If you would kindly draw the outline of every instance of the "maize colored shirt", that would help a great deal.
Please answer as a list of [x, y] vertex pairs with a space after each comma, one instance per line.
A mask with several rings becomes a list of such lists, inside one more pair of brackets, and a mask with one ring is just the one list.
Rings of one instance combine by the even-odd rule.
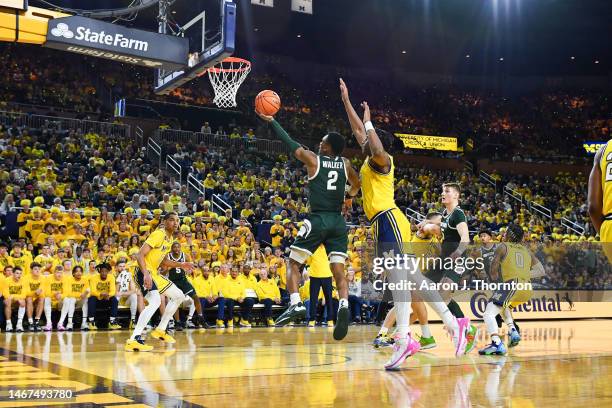
[[28, 292], [28, 288], [27, 283], [23, 277], [16, 281], [13, 277], [8, 277], [5, 282], [2, 293], [5, 299], [10, 297], [13, 299], [25, 299]]
[[[27, 297], [37, 298], [44, 297], [46, 292], [45, 288], [46, 284], [46, 279], [42, 276], [39, 275], [37, 279], [31, 274], [27, 279]], [[42, 289], [41, 295], [36, 295], [36, 290]]]
[[199, 298], [203, 298], [215, 296], [219, 296], [219, 291], [215, 279], [210, 275], [206, 279], [202, 274], [191, 281], [194, 287], [196, 294]]
[[235, 278], [229, 277], [223, 284], [222, 291], [224, 298], [236, 300], [239, 298], [243, 298], [246, 297], [246, 288], [244, 282], [244, 280], [239, 277]]
[[116, 291], [116, 285], [115, 278], [112, 274], [108, 274], [105, 280], [102, 280], [100, 275], [101, 274], [97, 273], [90, 276], [89, 281], [89, 285], [91, 292], [91, 296], [100, 299], [101, 297], [101, 293], [108, 293], [109, 298], [115, 295]]
[[145, 258], [145, 264], [149, 272], [153, 274], [158, 274], [158, 269], [161, 263], [170, 251], [173, 241], [173, 237], [168, 237], [164, 229], [157, 229], [147, 239], [145, 243], [149, 245], [151, 249]]
[[270, 279], [265, 280], [261, 280], [257, 283], [256, 287], [256, 291], [258, 299], [280, 299], [280, 291], [278, 287], [274, 281]]
[[66, 283], [64, 286], [64, 297], [79, 298], [89, 289], [89, 278], [85, 276], [81, 276], [79, 280], [71, 276], [66, 278]]

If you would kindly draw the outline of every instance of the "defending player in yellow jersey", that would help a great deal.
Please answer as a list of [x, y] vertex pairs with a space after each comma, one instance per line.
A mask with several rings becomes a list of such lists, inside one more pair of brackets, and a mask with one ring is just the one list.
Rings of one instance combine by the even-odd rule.
[[532, 292], [530, 286], [531, 276], [542, 275], [543, 267], [539, 260], [522, 244], [524, 233], [523, 228], [516, 224], [509, 224], [502, 238], [502, 242], [495, 251], [491, 266], [490, 274], [493, 281], [500, 281], [504, 286], [493, 293], [485, 309], [484, 320], [488, 333], [491, 337], [491, 344], [479, 351], [480, 355], [505, 355], [507, 350], [498, 333], [498, 328], [496, 320], [496, 315], [501, 314], [509, 329], [509, 347], [515, 347], [520, 341], [521, 337], [514, 324], [511, 311], [515, 307], [530, 300]]
[[177, 213], [171, 212], [164, 216], [162, 228], [158, 229], [151, 233], [139, 251], [137, 258], [138, 266], [135, 278], [144, 297], [147, 301], [147, 305], [140, 314], [131, 337], [126, 341], [125, 351], [152, 351], [152, 346], [146, 345], [142, 337], [142, 333], [147, 324], [161, 303], [160, 292], [169, 298], [158, 327], [151, 332], [150, 336], [161, 340], [167, 343], [175, 343], [175, 339], [166, 332], [168, 323], [184, 299], [184, 293], [167, 279], [158, 273], [158, 268], [179, 268], [191, 272], [195, 266], [190, 262], [177, 262], [170, 260], [167, 256], [171, 249], [175, 233], [179, 225], [179, 219]]
[[599, 150], [595, 156], [592, 170], [589, 177], [588, 190], [588, 211], [595, 229], [599, 234], [603, 249], [610, 262], [612, 262], [612, 144], [610, 140]]
[[[374, 238], [377, 242], [376, 257], [411, 254], [409, 246], [411, 231], [409, 222], [404, 214], [397, 206], [394, 199], [394, 165], [393, 158], [386, 150], [371, 121], [370, 109], [366, 101], [361, 104], [364, 112], [362, 121], [351, 104], [346, 84], [340, 78], [340, 93], [355, 138], [367, 155], [360, 172], [364, 211], [371, 222]], [[410, 336], [410, 315], [411, 311], [410, 291], [392, 291], [397, 315], [397, 328], [393, 354], [385, 366], [388, 371], [398, 369], [408, 356], [415, 354], [420, 348], [419, 343]], [[427, 300], [440, 316], [452, 335], [456, 356], [463, 355], [474, 347], [476, 328], [471, 326], [468, 318], [454, 318], [438, 293], [429, 292]], [[425, 280], [419, 270], [407, 271], [398, 265], [390, 271], [390, 283], [397, 283], [411, 275], [412, 279]]]

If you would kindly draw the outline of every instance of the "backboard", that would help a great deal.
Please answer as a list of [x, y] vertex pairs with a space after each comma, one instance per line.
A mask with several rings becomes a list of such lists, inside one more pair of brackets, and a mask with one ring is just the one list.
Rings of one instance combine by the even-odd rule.
[[160, 6], [160, 32], [172, 33], [167, 31], [168, 29], [176, 31], [172, 34], [189, 39], [189, 56], [183, 69], [172, 71], [157, 70], [155, 75], [155, 94], [166, 94], [201, 75], [210, 67], [218, 63], [233, 54], [235, 47], [236, 17], [236, 4], [229, 0], [217, 0], [217, 7], [210, 7], [200, 11], [197, 15], [193, 15], [182, 24], [169, 24], [173, 13], [169, 8], [165, 9]]

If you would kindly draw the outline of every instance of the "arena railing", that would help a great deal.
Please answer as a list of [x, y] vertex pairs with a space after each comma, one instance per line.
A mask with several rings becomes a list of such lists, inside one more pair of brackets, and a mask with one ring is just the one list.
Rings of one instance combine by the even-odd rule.
[[226, 209], [232, 209], [233, 207], [229, 204], [223, 200], [219, 194], [214, 194], [213, 193], [211, 202], [213, 211], [214, 211], [216, 207], [220, 212], [218, 213], [223, 214], [225, 214]]
[[158, 162], [158, 168], [162, 168], [161, 164], [162, 162], [162, 151], [161, 147], [153, 138], [149, 138], [147, 142], [146, 150], [148, 158], [152, 162]]
[[492, 185], [495, 190], [496, 193], [497, 191], [497, 183], [495, 179], [489, 174], [484, 171], [481, 170], [479, 175], [479, 179], [491, 185]]
[[136, 141], [137, 141], [139, 147], [144, 145], [144, 132], [142, 128], [138, 126], [136, 126], [134, 133]]
[[532, 211], [534, 211], [542, 215], [550, 220], [552, 220], [552, 210], [533, 201], [532, 201], [528, 203], [528, 208]]
[[408, 207], [406, 207], [405, 212], [406, 216], [411, 220], [417, 223], [417, 224], [421, 222], [424, 218], [425, 220], [425, 215], [422, 214]]
[[130, 129], [129, 125], [114, 123], [75, 119], [71, 118], [21, 113], [21, 112], [0, 111], [0, 122], [8, 126], [15, 124], [18, 126], [25, 126], [29, 128], [50, 128], [58, 130], [70, 130], [81, 131], [85, 133], [112, 134], [126, 138], [130, 136]]
[[474, 166], [471, 162], [466, 160], [462, 160], [464, 168], [464, 170], [468, 171], [469, 173], [473, 173], [474, 171]]
[[189, 193], [191, 193], [190, 189], [196, 190], [195, 191], [196, 195], [204, 197], [205, 200], [206, 198], [206, 189], [202, 182], [195, 177], [192, 173], [189, 173], [189, 174], [187, 178], [187, 185]]
[[584, 235], [586, 231], [585, 227], [565, 217], [561, 218], [561, 226], [569, 229], [575, 233], [579, 235]]
[[511, 198], [516, 201], [520, 204], [523, 204], [523, 196], [518, 191], [514, 190], [506, 185], [503, 189], [504, 195], [505, 195]]
[[170, 155], [166, 155], [165, 162], [165, 168], [166, 172], [169, 172], [169, 169], [173, 171], [178, 176], [179, 184], [183, 185], [182, 184], [182, 168], [180, 164], [171, 156]]
[[171, 129], [160, 129], [155, 132], [158, 140], [166, 142], [179, 143], [185, 144], [190, 143], [198, 145], [203, 144], [209, 147], [224, 148], [231, 146], [244, 147], [245, 150], [253, 150], [270, 153], [278, 153], [276, 154], [288, 153], [288, 149], [285, 144], [278, 140], [262, 139], [259, 138], [247, 139], [243, 137], [231, 139], [228, 134], [217, 134], [187, 131]]

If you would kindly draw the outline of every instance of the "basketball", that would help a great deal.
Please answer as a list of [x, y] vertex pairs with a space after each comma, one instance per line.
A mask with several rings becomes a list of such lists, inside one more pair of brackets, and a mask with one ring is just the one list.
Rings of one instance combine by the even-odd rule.
[[276, 114], [280, 108], [281, 104], [280, 98], [278, 94], [271, 90], [263, 90], [256, 96], [255, 101], [255, 107], [256, 111], [260, 113], [265, 115], [272, 116]]

